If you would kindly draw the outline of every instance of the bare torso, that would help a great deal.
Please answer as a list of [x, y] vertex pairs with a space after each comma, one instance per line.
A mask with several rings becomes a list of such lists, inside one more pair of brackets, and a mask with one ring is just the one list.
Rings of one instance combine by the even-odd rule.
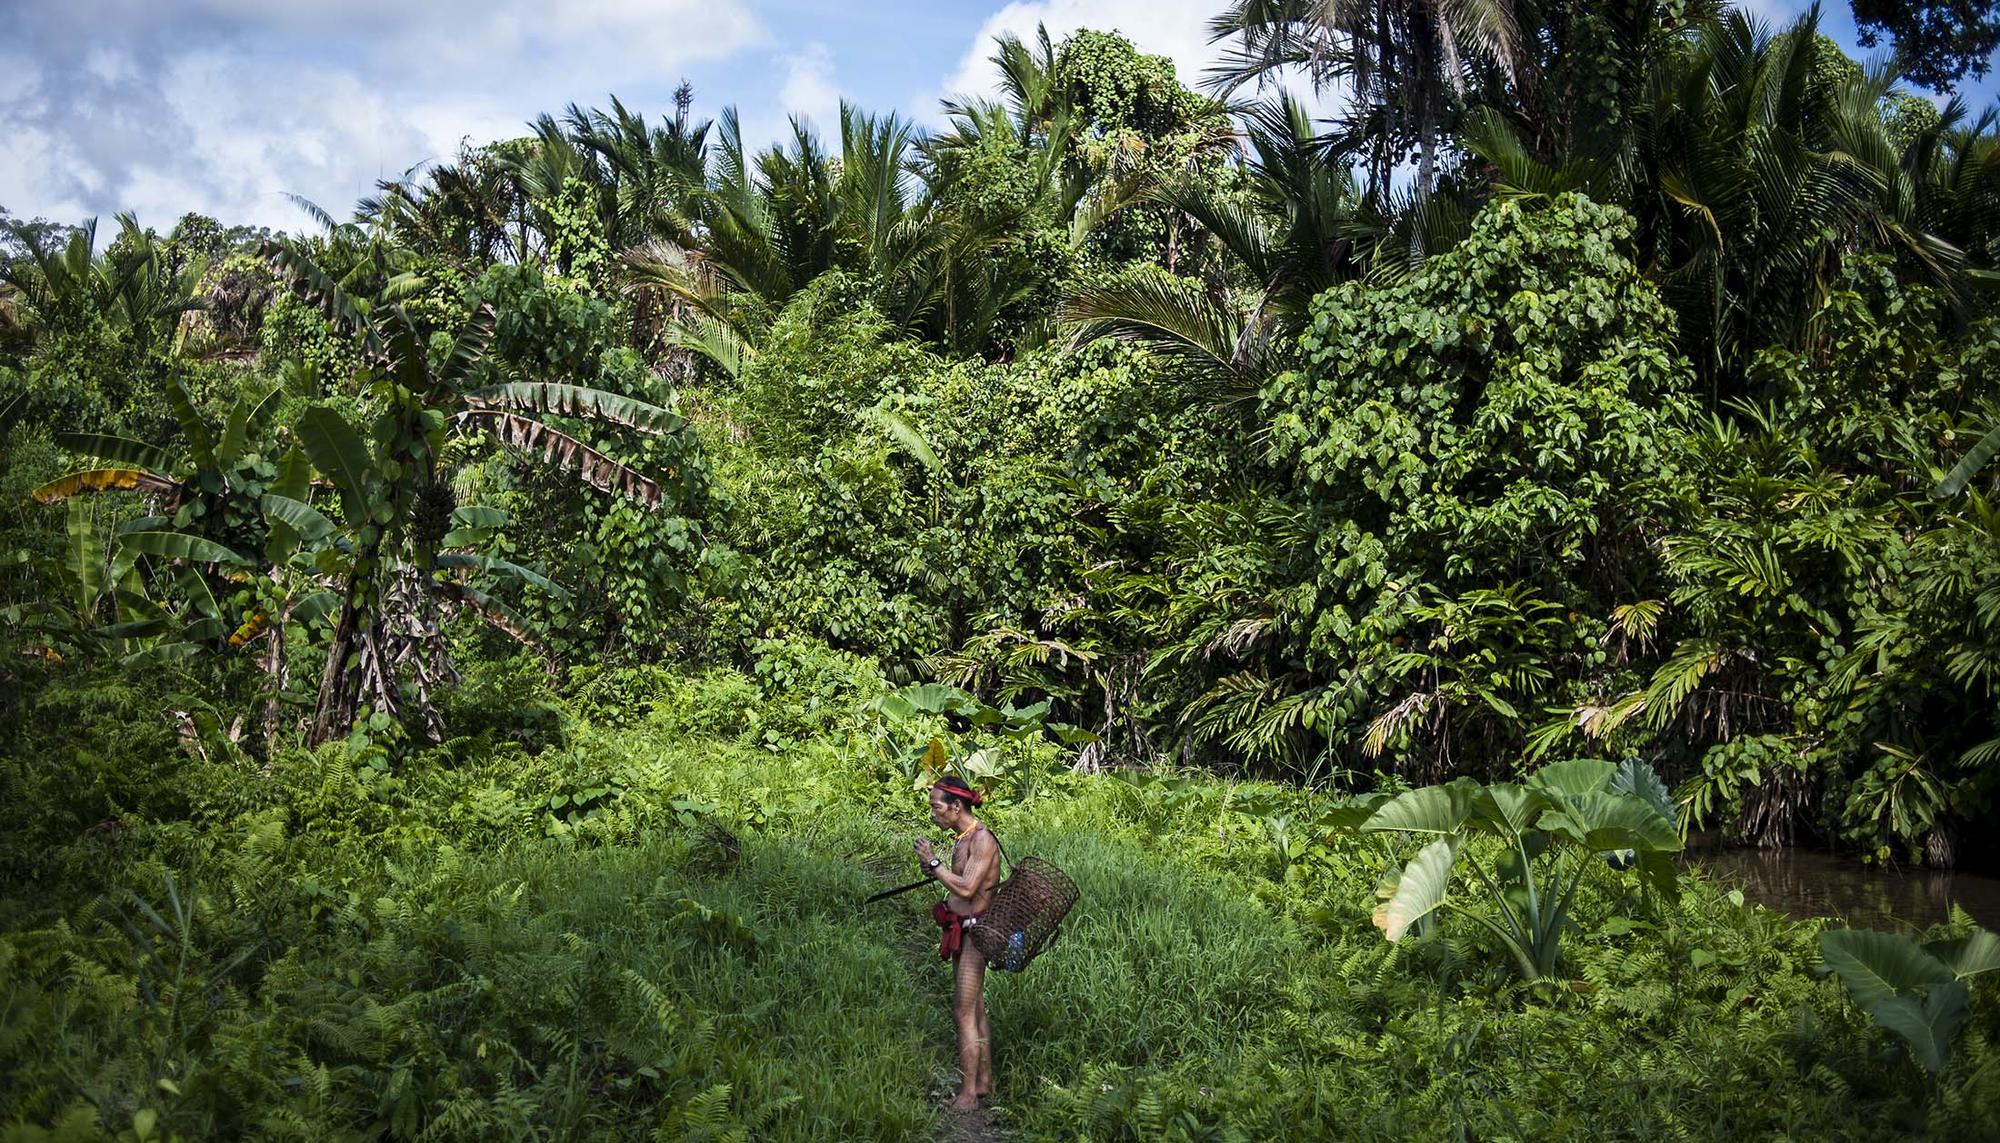
[[982, 824], [964, 837], [954, 842], [951, 857], [951, 869], [962, 875], [984, 861], [986, 874], [970, 894], [949, 893], [946, 906], [953, 912], [968, 916], [983, 913], [991, 903], [994, 891], [1000, 879], [1000, 863], [992, 858], [997, 856], [997, 841]]

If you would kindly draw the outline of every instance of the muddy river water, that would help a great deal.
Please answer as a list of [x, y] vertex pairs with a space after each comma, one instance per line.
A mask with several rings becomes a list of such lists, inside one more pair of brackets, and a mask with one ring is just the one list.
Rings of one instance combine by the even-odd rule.
[[1714, 848], [1689, 850], [1687, 860], [1718, 878], [1741, 887], [1746, 898], [1798, 918], [1838, 915], [1855, 927], [1900, 930], [1944, 921], [1952, 903], [1957, 903], [1983, 927], [2000, 930], [2000, 878], [1917, 868], [1879, 869], [1819, 852], [1795, 849]]

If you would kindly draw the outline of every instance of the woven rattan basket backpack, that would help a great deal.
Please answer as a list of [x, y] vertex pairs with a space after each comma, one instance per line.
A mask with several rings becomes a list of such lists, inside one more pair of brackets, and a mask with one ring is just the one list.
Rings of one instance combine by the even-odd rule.
[[[1006, 971], [1021, 972], [1034, 958], [1057, 942], [1060, 924], [1080, 896], [1074, 881], [1053, 863], [1031, 855], [1012, 865], [1012, 873], [997, 886], [991, 903], [975, 924], [968, 923], [965, 936], [986, 958], [989, 964]], [[1006, 860], [1003, 846], [999, 854]]]

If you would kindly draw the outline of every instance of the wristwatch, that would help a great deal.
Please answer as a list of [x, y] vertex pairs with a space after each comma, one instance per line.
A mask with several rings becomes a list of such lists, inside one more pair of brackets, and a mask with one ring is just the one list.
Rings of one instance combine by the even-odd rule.
[[928, 872], [934, 872], [941, 866], [942, 862], [941, 858], [934, 857], [924, 866]]

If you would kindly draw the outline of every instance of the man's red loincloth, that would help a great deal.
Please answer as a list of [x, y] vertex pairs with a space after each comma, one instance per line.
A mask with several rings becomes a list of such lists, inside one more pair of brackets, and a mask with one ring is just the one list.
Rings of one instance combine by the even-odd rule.
[[933, 906], [933, 918], [941, 928], [940, 955], [941, 960], [953, 960], [959, 953], [963, 944], [963, 931], [967, 921], [977, 921], [984, 913], [967, 916], [952, 912], [946, 903], [941, 901]]

